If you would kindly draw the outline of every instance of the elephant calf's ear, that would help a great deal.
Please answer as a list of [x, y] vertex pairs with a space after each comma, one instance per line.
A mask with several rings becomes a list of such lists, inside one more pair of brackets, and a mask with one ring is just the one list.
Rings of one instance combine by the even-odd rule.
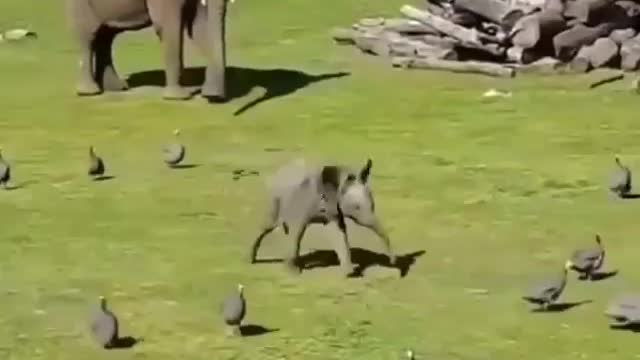
[[370, 159], [368, 159], [365, 165], [362, 169], [359, 176], [362, 183], [366, 183], [368, 180], [370, 173], [372, 165], [372, 160]]

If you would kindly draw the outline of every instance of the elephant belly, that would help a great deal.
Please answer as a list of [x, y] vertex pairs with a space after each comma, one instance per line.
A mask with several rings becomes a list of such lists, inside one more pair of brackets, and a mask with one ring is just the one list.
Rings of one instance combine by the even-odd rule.
[[102, 23], [115, 28], [122, 29], [134, 29], [149, 26], [151, 22], [147, 7], [145, 0], [90, 0], [92, 9], [97, 18], [101, 20]]

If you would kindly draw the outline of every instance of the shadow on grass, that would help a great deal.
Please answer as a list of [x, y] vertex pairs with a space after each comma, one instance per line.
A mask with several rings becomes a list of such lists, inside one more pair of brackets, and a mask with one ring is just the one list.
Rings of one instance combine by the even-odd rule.
[[634, 323], [632, 324], [610, 324], [609, 327], [610, 329], [618, 331], [627, 331], [635, 333], [640, 333], [640, 324]]
[[107, 181], [115, 179], [117, 177], [110, 175], [105, 175], [107, 176], [102, 176], [96, 177], [93, 179], [94, 181], [99, 182]]
[[545, 312], [550, 313], [564, 312], [569, 310], [575, 307], [579, 306], [593, 302], [592, 300], [583, 300], [585, 301], [573, 302], [558, 303], [550, 304], [545, 311], [539, 308], [531, 310], [532, 312], [541, 313]]
[[[282, 69], [256, 69], [237, 67], [227, 67], [227, 80], [228, 88], [227, 101], [245, 96], [255, 87], [261, 87], [265, 89], [265, 94], [247, 103], [233, 113], [237, 116], [264, 102], [291, 94], [314, 83], [326, 80], [347, 76], [351, 73], [342, 72], [313, 75], [298, 70]], [[162, 87], [165, 83], [165, 77], [164, 70], [152, 70], [132, 74], [128, 77], [127, 81], [130, 88], [135, 88], [143, 86], [155, 86]], [[203, 85], [204, 79], [205, 67], [196, 67], [184, 70], [181, 83], [188, 87]]]
[[9, 185], [8, 185], [2, 188], [1, 190], [8, 191], [12, 191], [27, 187], [28, 185], [38, 183], [35, 181], [25, 181], [17, 184]]
[[272, 332], [276, 332], [280, 330], [278, 329], [273, 329], [265, 328], [264, 326], [253, 324], [249, 324], [247, 325], [242, 325], [240, 328], [240, 332], [243, 337], [258, 336], [266, 334]]
[[591, 280], [594, 281], [600, 281], [605, 280], [609, 278], [613, 277], [617, 275], [619, 271], [617, 270], [613, 270], [615, 271], [603, 272], [593, 273], [592, 276]]
[[634, 193], [626, 193], [628, 194], [624, 194], [620, 195], [620, 198], [627, 200], [640, 199], [640, 194]]
[[[395, 268], [399, 270], [401, 277], [405, 277], [408, 273], [410, 269], [415, 263], [416, 259], [424, 254], [424, 250], [397, 256], [396, 260], [396, 264], [391, 265], [388, 256], [360, 248], [351, 248], [351, 257], [352, 261], [356, 266], [352, 275], [360, 278], [366, 269], [374, 265], [390, 268]], [[339, 265], [339, 260], [334, 250], [316, 250], [300, 257], [299, 261], [303, 269], [323, 268]]]
[[199, 164], [179, 164], [175, 165], [170, 165], [168, 166], [172, 169], [189, 169], [196, 168], [200, 166]]
[[129, 349], [144, 341], [144, 339], [140, 338], [136, 338], [129, 336], [125, 336], [127, 337], [122, 337], [115, 340], [113, 344], [109, 347], [106, 348], [110, 349]]

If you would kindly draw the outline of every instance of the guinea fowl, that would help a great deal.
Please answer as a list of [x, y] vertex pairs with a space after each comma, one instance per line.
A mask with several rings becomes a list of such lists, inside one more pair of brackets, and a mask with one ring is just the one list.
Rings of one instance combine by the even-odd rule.
[[222, 304], [222, 314], [225, 322], [228, 328], [228, 335], [241, 335], [240, 328], [243, 319], [246, 314], [246, 302], [243, 293], [243, 285], [239, 283], [237, 292], [227, 297]]
[[0, 185], [2, 185], [6, 190], [11, 177], [11, 169], [9, 163], [6, 162], [3, 157], [0, 148]]
[[567, 279], [567, 272], [573, 265], [569, 259], [565, 264], [565, 265], [561, 273], [551, 278], [545, 280], [537, 284], [530, 290], [529, 294], [523, 297], [523, 299], [531, 303], [539, 305], [541, 309], [546, 311], [549, 305], [556, 301], [562, 293], [566, 285]]
[[640, 295], [636, 294], [627, 294], [611, 301], [608, 305], [605, 311], [605, 315], [611, 318], [615, 321], [614, 327], [621, 327], [635, 325], [635, 326], [640, 325]]
[[602, 245], [600, 236], [597, 233], [595, 237], [596, 242], [596, 246], [589, 248], [576, 250], [572, 255], [571, 260], [572, 264], [573, 264], [571, 269], [579, 273], [581, 279], [586, 279], [593, 280], [594, 273], [602, 267], [605, 256], [605, 251]]
[[164, 159], [165, 163], [169, 165], [170, 167], [174, 167], [180, 163], [184, 159], [185, 155], [185, 147], [179, 141], [178, 139], [180, 132], [179, 128], [174, 131], [175, 140], [174, 142], [164, 147], [163, 150]]
[[108, 309], [105, 297], [100, 296], [99, 301], [99, 305], [94, 305], [94, 309], [92, 311], [89, 327], [93, 338], [98, 344], [104, 348], [109, 348], [113, 347], [118, 339], [118, 321], [115, 315]]
[[96, 155], [95, 150], [92, 145], [89, 150], [90, 159], [89, 166], [88, 174], [95, 180], [99, 179], [100, 177], [104, 175], [105, 170], [105, 166], [103, 161], [100, 157]]
[[630, 169], [622, 164], [619, 157], [615, 156], [615, 161], [618, 168], [614, 171], [609, 187], [610, 191], [611, 191], [620, 197], [624, 197], [630, 193], [632, 186], [632, 175]]

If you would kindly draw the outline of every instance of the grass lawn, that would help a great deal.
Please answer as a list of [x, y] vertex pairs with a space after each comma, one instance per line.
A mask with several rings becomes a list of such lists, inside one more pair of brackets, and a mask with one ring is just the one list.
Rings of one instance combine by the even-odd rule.
[[[632, 167], [640, 170], [638, 96], [624, 89], [629, 81], [588, 91], [589, 76], [525, 76], [510, 80], [432, 72], [395, 70], [348, 47], [335, 46], [328, 35], [329, 29], [368, 15], [396, 15], [403, 2], [382, 0], [318, 1], [237, 0], [229, 10], [229, 47], [234, 99], [225, 105], [209, 105], [200, 99], [184, 102], [162, 101], [159, 88], [143, 87], [129, 93], [92, 98], [74, 97], [76, 60], [59, 1], [3, 0], [0, 5], [0, 28], [28, 27], [40, 33], [38, 41], [0, 45], [0, 147], [14, 168], [15, 191], [0, 192], [0, 359], [154, 359], [399, 359], [406, 348], [414, 348], [418, 359], [629, 359], [639, 357], [637, 334], [610, 330], [603, 311], [612, 295], [638, 289], [640, 243], [637, 238], [639, 202], [611, 200], [604, 187], [616, 152]], [[360, 278], [343, 280], [337, 267], [314, 268], [292, 278], [279, 264], [248, 265], [246, 257], [264, 210], [264, 176], [286, 161], [298, 156], [361, 165], [368, 156], [373, 159], [372, 179], [378, 208], [399, 255], [425, 250], [403, 279], [392, 269], [374, 265]], [[593, 301], [561, 313], [533, 314], [519, 296], [541, 275], [557, 272], [574, 247], [591, 244], [596, 231], [602, 235], [607, 252], [606, 268], [621, 270], [617, 277], [594, 283], [577, 282], [572, 273], [562, 301]], [[121, 320], [123, 334], [145, 339], [132, 349], [107, 352], [96, 348], [84, 330], [88, 307], [103, 293]], [[162, 68], [159, 44], [149, 31], [121, 36], [115, 53], [118, 69], [123, 76]], [[249, 303], [247, 323], [280, 330], [244, 339], [225, 339], [218, 312], [219, 303], [242, 281]], [[189, 162], [200, 166], [172, 172], [163, 165], [159, 149], [180, 126]], [[88, 145], [95, 145], [114, 180], [92, 184], [85, 175]], [[304, 252], [329, 248], [330, 233], [317, 226], [305, 237]], [[352, 227], [354, 246], [380, 253], [380, 243], [369, 233]], [[266, 240], [260, 256], [282, 256], [286, 245], [281, 231]], [[512, 98], [484, 102], [479, 96], [491, 86], [514, 92]], [[262, 175], [233, 180], [233, 169], [258, 170]], [[265, 93], [280, 95], [234, 114]], [[488, 289], [488, 295], [469, 294], [468, 288]], [[202, 65], [200, 56], [189, 56], [189, 65]], [[342, 73], [350, 75], [323, 79], [322, 75]]]

